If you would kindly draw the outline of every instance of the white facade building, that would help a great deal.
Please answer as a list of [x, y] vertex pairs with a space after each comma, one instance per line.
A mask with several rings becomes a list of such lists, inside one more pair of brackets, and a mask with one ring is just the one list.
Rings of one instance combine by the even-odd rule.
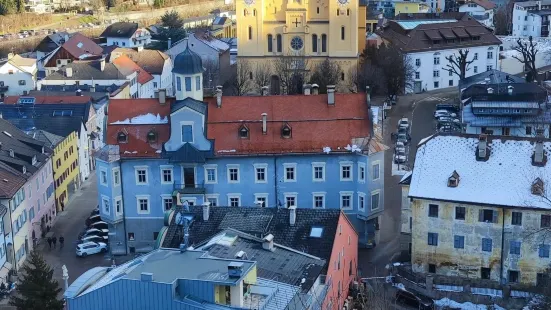
[[121, 47], [127, 47], [131, 48], [136, 47], [143, 47], [151, 42], [151, 35], [149, 31], [144, 28], [140, 28], [137, 23], [125, 22], [118, 22], [108, 26], [100, 36], [100, 37], [105, 38], [108, 46], [114, 45]]
[[465, 3], [459, 7], [459, 12], [466, 12], [481, 23], [487, 27], [494, 28], [494, 10], [496, 6], [494, 3], [486, 0], [473, 0], [470, 2]]
[[78, 147], [79, 165], [80, 172], [81, 182], [83, 182], [89, 177], [91, 169], [90, 166], [90, 149], [91, 145], [89, 137], [83, 122], [81, 128], [79, 135]]
[[0, 97], [8, 96], [21, 95], [27, 94], [31, 90], [35, 89], [37, 77], [36, 78], [37, 70], [36, 59], [24, 58], [17, 55], [9, 54], [7, 62], [0, 66]]
[[545, 1], [536, 1], [516, 2], [513, 9], [513, 18], [512, 22], [513, 24], [512, 35], [516, 37], [526, 37], [530, 36], [537, 37], [547, 37], [549, 34], [549, 24], [551, 13], [551, 0], [547, 0]]

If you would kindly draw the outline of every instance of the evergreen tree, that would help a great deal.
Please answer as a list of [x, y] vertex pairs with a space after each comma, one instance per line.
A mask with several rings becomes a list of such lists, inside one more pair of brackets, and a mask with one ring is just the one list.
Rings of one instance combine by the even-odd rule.
[[57, 281], [52, 279], [53, 273], [53, 269], [47, 265], [40, 253], [33, 251], [30, 255], [25, 264], [21, 269], [19, 281], [16, 290], [16, 294], [13, 294], [10, 298], [9, 304], [20, 310], [40, 309], [47, 310], [63, 310], [63, 301], [57, 297], [61, 290]]
[[183, 20], [177, 11], [173, 10], [169, 12], [167, 11], [161, 18], [161, 22], [163, 27], [165, 27], [169, 29], [182, 29], [184, 24]]

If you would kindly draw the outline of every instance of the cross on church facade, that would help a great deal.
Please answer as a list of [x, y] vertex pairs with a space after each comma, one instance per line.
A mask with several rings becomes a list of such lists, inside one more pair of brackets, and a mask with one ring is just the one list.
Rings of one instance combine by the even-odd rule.
[[301, 23], [298, 19], [297, 17], [294, 23], [293, 21], [292, 23], [295, 24], [295, 27], [298, 27], [298, 24], [302, 24]]

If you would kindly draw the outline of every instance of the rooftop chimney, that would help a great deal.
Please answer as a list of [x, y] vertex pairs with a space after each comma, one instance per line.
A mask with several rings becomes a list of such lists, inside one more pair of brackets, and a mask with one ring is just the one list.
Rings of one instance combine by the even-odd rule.
[[488, 88], [487, 89], [487, 93], [489, 94], [493, 94], [494, 93], [494, 89], [490, 87]]
[[268, 235], [264, 237], [262, 247], [266, 250], [273, 251], [274, 249], [274, 240], [273, 242], [274, 237], [272, 234], [268, 234]]
[[166, 90], [164, 89], [159, 89], [158, 93], [158, 97], [160, 105], [165, 105], [166, 103]]
[[327, 100], [328, 105], [333, 106], [335, 105], [335, 85], [327, 85]]
[[103, 57], [100, 61], [100, 71], [102, 71], [102, 73], [105, 69], [105, 57]]
[[141, 274], [141, 281], [148, 282], [152, 282], [153, 280], [153, 273], [143, 272]]
[[207, 222], [209, 220], [210, 212], [210, 202], [206, 201], [202, 206], [203, 216], [203, 221]]
[[264, 96], [268, 96], [269, 91], [269, 87], [267, 86], [263, 86], [261, 89], [261, 95]]
[[218, 108], [220, 108], [222, 105], [222, 86], [216, 86], [216, 103]]
[[66, 77], [72, 77], [73, 75], [73, 68], [69, 67], [65, 67], [65, 71]]
[[289, 215], [289, 224], [292, 226], [294, 226], [296, 222], [296, 206], [290, 206], [289, 209], [290, 214]]
[[143, 51], [144, 47], [142, 46], [138, 46], [137, 49], [138, 53], [139, 52]]
[[319, 93], [319, 85], [317, 84], [313, 84], [311, 85], [312, 91], [310, 92], [314, 95], [318, 95]]
[[168, 38], [167, 45], [167, 50], [171, 48], [172, 42], [171, 38]]
[[508, 89], [508, 94], [511, 95], [513, 94], [514, 87], [510, 85], [506, 88]]
[[489, 155], [489, 151], [487, 145], [487, 135], [485, 134], [480, 134], [479, 136], [479, 140], [477, 148], [477, 152], [476, 154], [477, 160], [484, 161], [488, 159]]
[[546, 162], [546, 156], [545, 151], [543, 145], [544, 134], [544, 130], [541, 128], [537, 128], [536, 131], [536, 139], [534, 153], [532, 159], [532, 164], [535, 166], [544, 166]]
[[310, 95], [311, 93], [311, 85], [309, 84], [304, 84], [303, 87], [303, 91], [304, 95]]
[[90, 92], [95, 92], [95, 85], [91, 85], [89, 89]]
[[371, 105], [371, 93], [370, 95], [371, 91], [370, 86], [366, 86], [366, 99], [367, 107], [369, 108]]
[[82, 96], [82, 90], [78, 89], [77, 88], [76, 95], [77, 96]]
[[267, 134], [267, 113], [263, 113], [261, 114], [262, 118], [262, 132], [263, 134]]

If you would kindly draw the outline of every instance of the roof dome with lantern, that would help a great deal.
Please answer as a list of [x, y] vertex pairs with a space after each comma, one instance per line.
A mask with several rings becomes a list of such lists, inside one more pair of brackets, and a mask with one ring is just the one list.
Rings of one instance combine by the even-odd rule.
[[174, 62], [172, 73], [182, 74], [189, 75], [203, 73], [202, 60], [199, 55], [189, 49], [189, 46], [186, 46], [186, 49], [175, 57]]

